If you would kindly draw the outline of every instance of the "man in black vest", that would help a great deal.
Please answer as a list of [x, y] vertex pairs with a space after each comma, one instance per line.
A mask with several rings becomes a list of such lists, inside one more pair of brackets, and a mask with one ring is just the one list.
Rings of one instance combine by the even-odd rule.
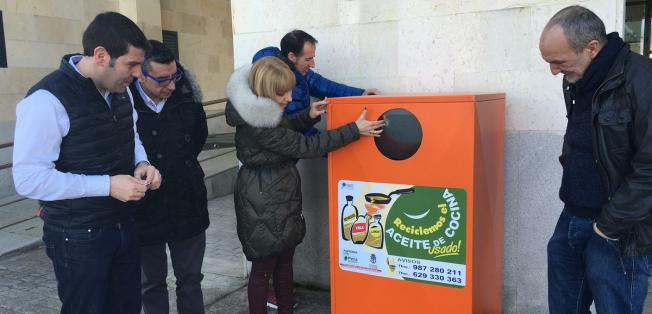
[[652, 105], [652, 61], [631, 51], [617, 33], [606, 34], [604, 23], [592, 11], [580, 6], [570, 6], [556, 13], [547, 24], [541, 36], [539, 47], [543, 58], [550, 66], [552, 74], [564, 73], [563, 88], [568, 120], [560, 161], [563, 169], [561, 186], [559, 194], [564, 206], [553, 235], [548, 244], [548, 292], [550, 313], [588, 313], [592, 301], [598, 313], [641, 313], [647, 292], [652, 250]]
[[139, 117], [137, 124], [139, 133], [151, 162], [166, 178], [159, 190], [148, 193], [135, 218], [138, 226], [141, 246], [142, 290], [143, 309], [145, 313], [169, 313], [169, 301], [166, 280], [168, 274], [166, 244], [169, 249], [175, 276], [178, 313], [204, 313], [203, 297], [201, 286], [203, 275], [201, 271], [206, 243], [205, 231], [209, 224], [207, 205], [207, 193], [204, 181], [204, 173], [197, 159], [207, 138], [206, 116], [201, 101], [201, 92], [192, 74], [176, 62], [173, 52], [159, 41], [150, 40], [151, 49], [147, 52], [142, 68], [142, 75], [130, 85], [134, 100], [134, 105]]
[[47, 254], [53, 263], [63, 313], [139, 313], [141, 305], [140, 288], [140, 266], [137, 230], [132, 217], [134, 213], [133, 202], [142, 198], [148, 189], [158, 189], [161, 179], [157, 169], [150, 165], [137, 133], [135, 123], [137, 119], [128, 85], [140, 74], [140, 68], [149, 45], [142, 31], [125, 16], [112, 12], [98, 14], [84, 32], [82, 41], [84, 53], [64, 56], [59, 69], [48, 75], [30, 89], [25, 98], [18, 104], [13, 161], [13, 177], [17, 192], [29, 198], [38, 199], [42, 207], [43, 237]]

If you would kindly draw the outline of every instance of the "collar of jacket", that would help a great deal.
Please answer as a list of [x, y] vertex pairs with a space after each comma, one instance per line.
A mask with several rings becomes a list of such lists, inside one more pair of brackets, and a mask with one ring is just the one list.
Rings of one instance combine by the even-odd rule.
[[295, 64], [290, 60], [286, 57], [280, 54], [276, 56], [286, 63], [294, 73], [299, 73], [297, 69]]
[[93, 90], [93, 89], [98, 90], [92, 79], [85, 77], [70, 65], [70, 58], [81, 54], [74, 53], [63, 56], [60, 65], [59, 70], [63, 72], [67, 76], [71, 78], [77, 84], [72, 84], [76, 90], [86, 90], [84, 89]]
[[588, 91], [594, 91], [608, 79], [612, 68], [614, 65], [619, 53], [625, 44], [616, 31], [607, 35], [607, 42], [599, 52], [597, 56], [593, 59], [580, 80], [574, 84], [570, 84], [575, 87], [577, 92], [580, 93]]
[[632, 53], [630, 49], [629, 45], [625, 45], [625, 46], [621, 48], [612, 67], [607, 75], [607, 78], [597, 92], [611, 90], [621, 85], [624, 79], [625, 64], [627, 59], [628, 54]]
[[272, 99], [265, 97], [259, 97], [254, 94], [249, 86], [248, 79], [252, 65], [248, 64], [235, 70], [229, 79], [227, 85], [227, 96], [235, 109], [243, 120], [248, 124], [255, 127], [275, 127], [279, 125], [283, 114], [281, 107]]
[[[593, 96], [594, 100], [597, 95], [602, 92], [614, 89], [622, 84], [624, 79], [624, 71], [627, 55], [631, 53], [629, 45], [624, 44], [617, 53], [613, 62], [605, 78], [598, 88]], [[567, 112], [567, 118], [571, 108], [570, 109], [571, 102], [569, 91], [569, 83], [563, 78], [562, 83]], [[617, 37], [617, 33], [613, 33], [608, 35], [616, 34]]]

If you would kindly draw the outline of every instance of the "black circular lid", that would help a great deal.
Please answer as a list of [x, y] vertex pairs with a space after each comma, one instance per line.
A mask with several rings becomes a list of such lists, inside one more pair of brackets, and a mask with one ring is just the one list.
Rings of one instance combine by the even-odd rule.
[[374, 138], [376, 146], [383, 155], [392, 160], [403, 160], [411, 157], [417, 152], [421, 144], [423, 135], [421, 126], [415, 115], [404, 109], [392, 109], [387, 111], [381, 116], [380, 120], [384, 120], [386, 124], [380, 137]]

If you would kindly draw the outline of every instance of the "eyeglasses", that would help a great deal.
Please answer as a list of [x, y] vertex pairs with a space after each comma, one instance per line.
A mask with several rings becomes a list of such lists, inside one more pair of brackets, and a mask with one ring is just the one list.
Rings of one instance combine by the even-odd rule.
[[150, 79], [151, 79], [160, 85], [166, 85], [170, 83], [171, 81], [178, 82], [183, 76], [183, 71], [179, 68], [177, 68], [177, 70], [175, 74], [171, 76], [167, 77], [160, 77], [158, 78], [153, 76], [145, 70], [143, 69], [142, 71], [144, 75], [145, 76]]

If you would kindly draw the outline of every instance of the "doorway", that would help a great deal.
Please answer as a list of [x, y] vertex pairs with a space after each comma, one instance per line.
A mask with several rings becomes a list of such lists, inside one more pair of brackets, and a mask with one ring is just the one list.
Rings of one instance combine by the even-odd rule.
[[650, 36], [652, 30], [650, 20], [652, 8], [652, 0], [626, 0], [625, 5], [625, 14], [624, 37], [625, 41], [630, 45], [631, 50], [648, 57], [652, 58], [652, 55], [650, 49]]

